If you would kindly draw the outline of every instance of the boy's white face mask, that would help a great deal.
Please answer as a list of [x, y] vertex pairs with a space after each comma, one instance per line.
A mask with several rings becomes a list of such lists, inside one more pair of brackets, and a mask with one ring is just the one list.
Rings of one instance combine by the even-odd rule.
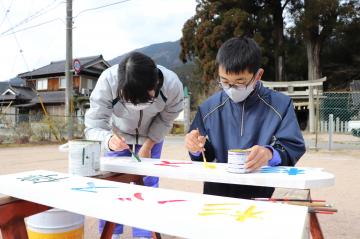
[[239, 88], [233, 87], [226, 89], [224, 89], [225, 93], [236, 103], [238, 103], [244, 101], [251, 93], [254, 89], [254, 86], [252, 85], [250, 85], [244, 88]]

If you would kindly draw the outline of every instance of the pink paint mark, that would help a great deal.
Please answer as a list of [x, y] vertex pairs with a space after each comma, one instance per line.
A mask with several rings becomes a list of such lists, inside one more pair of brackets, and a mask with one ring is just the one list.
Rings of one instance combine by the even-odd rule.
[[165, 166], [176, 167], [180, 167], [177, 165], [186, 164], [192, 164], [192, 162], [173, 162], [165, 161], [161, 161], [161, 163], [154, 164], [154, 165]]
[[188, 200], [166, 200], [164, 201], [158, 201], [159, 204], [162, 204], [174, 202], [183, 202]]
[[136, 193], [135, 192], [134, 197], [140, 200], [144, 200], [141, 193]]

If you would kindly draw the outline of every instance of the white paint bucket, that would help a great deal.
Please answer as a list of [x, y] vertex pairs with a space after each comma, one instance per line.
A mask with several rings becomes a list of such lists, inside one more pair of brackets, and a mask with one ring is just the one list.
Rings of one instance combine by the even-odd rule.
[[25, 219], [29, 239], [84, 239], [84, 221], [85, 219], [83, 215], [76, 214], [62, 210], [56, 209], [52, 209], [29, 217]]
[[94, 176], [100, 174], [100, 163], [101, 143], [100, 141], [82, 140], [72, 140], [67, 143], [59, 146], [59, 150], [63, 152], [69, 152], [68, 161], [68, 173], [83, 176]]

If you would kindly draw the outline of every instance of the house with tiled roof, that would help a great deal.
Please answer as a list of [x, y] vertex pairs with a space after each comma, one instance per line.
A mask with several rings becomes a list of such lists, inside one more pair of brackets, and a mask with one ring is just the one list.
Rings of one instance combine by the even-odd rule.
[[[11, 103], [11, 114], [21, 114], [34, 115], [43, 114], [41, 103], [42, 102], [48, 114], [56, 116], [63, 116], [65, 112], [65, 89], [66, 85], [65, 74], [65, 60], [60, 61], [54, 61], [47, 65], [31, 71], [19, 74], [17, 77], [25, 82], [25, 86], [15, 86], [9, 85], [7, 89], [0, 94], [0, 104], [3, 108]], [[102, 72], [110, 66], [108, 62], [103, 59], [102, 55], [79, 58], [80, 66], [78, 73], [74, 72], [72, 80], [73, 85], [74, 107], [75, 115], [82, 116], [85, 114], [85, 110], [89, 107], [89, 95], [94, 88], [98, 78]], [[24, 118], [16, 117], [16, 121]]]

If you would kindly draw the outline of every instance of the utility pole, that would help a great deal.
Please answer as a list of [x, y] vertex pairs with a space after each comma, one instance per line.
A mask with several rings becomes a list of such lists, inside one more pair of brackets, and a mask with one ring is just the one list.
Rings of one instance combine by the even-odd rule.
[[73, 137], [73, 116], [71, 108], [71, 102], [73, 97], [73, 93], [72, 70], [71, 72], [72, 66], [72, 0], [67, 0], [66, 3], [66, 54], [65, 75], [66, 79], [65, 102], [65, 113], [67, 129], [67, 136], [68, 140], [72, 139]]

